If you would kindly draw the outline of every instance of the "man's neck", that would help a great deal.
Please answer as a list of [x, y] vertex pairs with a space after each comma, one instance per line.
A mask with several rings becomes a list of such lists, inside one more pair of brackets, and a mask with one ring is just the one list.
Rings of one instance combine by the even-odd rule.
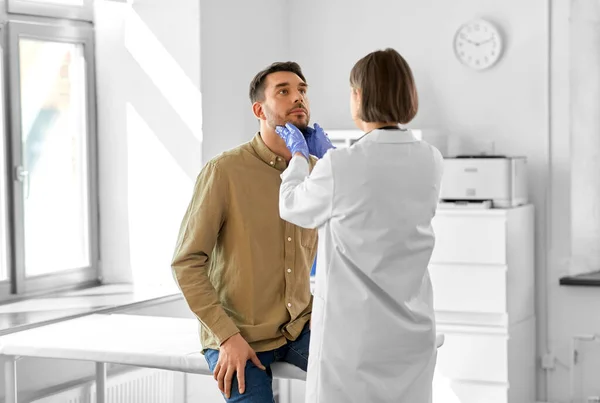
[[261, 137], [266, 146], [274, 153], [279, 156], [283, 158], [288, 162], [291, 160], [292, 156], [283, 139], [273, 130], [268, 127], [261, 127], [261, 132], [260, 130]]

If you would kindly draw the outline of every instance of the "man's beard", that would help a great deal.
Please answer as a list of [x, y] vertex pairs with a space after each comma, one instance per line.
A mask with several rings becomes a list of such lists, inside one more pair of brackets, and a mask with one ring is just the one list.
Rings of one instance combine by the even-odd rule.
[[303, 134], [307, 134], [308, 123], [310, 118], [308, 114], [307, 117], [306, 122], [295, 122], [289, 119], [285, 116], [277, 116], [265, 105], [264, 107], [268, 125], [274, 129], [277, 126], [285, 126], [286, 123], [291, 123], [299, 129]]

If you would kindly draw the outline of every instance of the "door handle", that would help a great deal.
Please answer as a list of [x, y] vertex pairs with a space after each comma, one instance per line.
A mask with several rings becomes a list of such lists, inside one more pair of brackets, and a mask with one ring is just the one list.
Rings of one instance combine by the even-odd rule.
[[29, 196], [29, 171], [25, 170], [23, 166], [17, 166], [15, 169], [15, 179], [20, 182], [24, 184], [25, 188], [25, 198], [27, 199]]

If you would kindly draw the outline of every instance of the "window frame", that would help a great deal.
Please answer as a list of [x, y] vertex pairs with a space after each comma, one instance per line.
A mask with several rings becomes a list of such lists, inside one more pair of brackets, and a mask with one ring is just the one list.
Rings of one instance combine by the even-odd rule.
[[38, 16], [60, 18], [87, 21], [93, 21], [93, 0], [83, 0], [83, 6], [55, 4], [38, 2], [31, 0], [7, 0], [7, 12], [11, 14], [20, 14]]
[[[9, 137], [11, 141], [10, 156], [10, 169], [12, 182], [13, 242], [12, 248], [13, 294], [26, 295], [99, 283], [100, 274], [99, 265], [99, 229], [97, 135], [94, 46], [94, 34], [92, 26], [57, 25], [48, 23], [21, 21], [8, 21], [8, 46], [9, 112]], [[88, 196], [89, 226], [89, 246], [90, 266], [27, 278], [25, 274], [25, 250], [23, 182], [16, 180], [16, 168], [22, 165], [21, 115], [20, 70], [20, 58], [19, 47], [20, 39], [26, 39], [77, 44], [82, 44], [86, 67], [87, 137], [87, 166], [89, 190]]]
[[[0, 46], [0, 166], [0, 262], [6, 269], [7, 278], [0, 281], [0, 297], [11, 294], [13, 288], [12, 279], [15, 275], [14, 268], [12, 264], [12, 243], [10, 242], [11, 226], [10, 214], [11, 208], [11, 197], [10, 180], [12, 177], [10, 170], [9, 146], [10, 134], [6, 124], [7, 120], [6, 101], [7, 92], [5, 91], [6, 85], [5, 54], [4, 49]], [[2, 28], [0, 28], [0, 38], [4, 33]]]

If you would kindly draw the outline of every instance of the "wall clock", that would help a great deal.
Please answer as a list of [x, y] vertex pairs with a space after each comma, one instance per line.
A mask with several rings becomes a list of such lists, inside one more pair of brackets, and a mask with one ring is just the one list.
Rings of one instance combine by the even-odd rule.
[[454, 51], [456, 56], [464, 65], [477, 70], [481, 70], [489, 68], [495, 64], [499, 59], [502, 53], [503, 42], [502, 37], [497, 27], [489, 21], [481, 19], [476, 19], [462, 25], [457, 31], [454, 38]]

